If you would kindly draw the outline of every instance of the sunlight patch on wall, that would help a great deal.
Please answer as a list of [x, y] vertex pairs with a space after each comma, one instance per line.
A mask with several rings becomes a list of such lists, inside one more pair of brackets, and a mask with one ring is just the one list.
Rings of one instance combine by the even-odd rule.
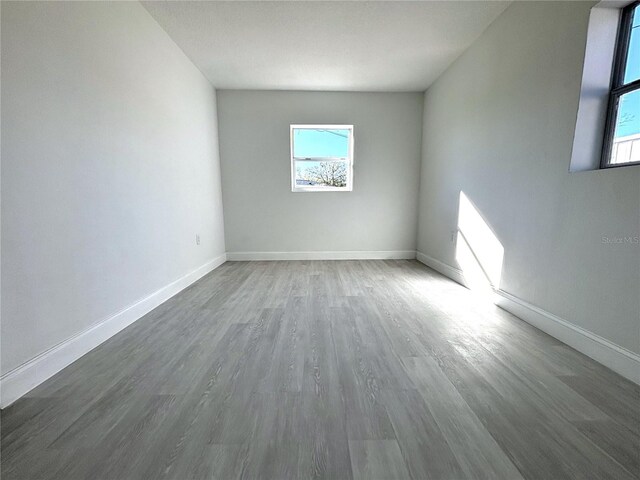
[[492, 294], [494, 289], [499, 289], [504, 255], [504, 248], [493, 231], [477, 209], [465, 194], [461, 190], [459, 200], [458, 227], [456, 249], [456, 260], [461, 268], [467, 285], [470, 289], [482, 293]]

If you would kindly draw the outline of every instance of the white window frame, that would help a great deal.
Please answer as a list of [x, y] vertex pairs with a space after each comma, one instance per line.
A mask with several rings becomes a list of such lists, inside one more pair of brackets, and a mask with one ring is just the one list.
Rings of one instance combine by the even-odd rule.
[[[341, 125], [331, 124], [323, 125], [301, 124], [290, 124], [290, 148], [291, 180], [292, 192], [349, 192], [353, 190], [354, 136], [354, 125]], [[338, 130], [349, 130], [348, 157], [310, 157], [300, 158], [294, 157], [294, 129], [315, 129]], [[320, 161], [327, 162], [347, 162], [347, 185], [343, 187], [317, 186], [300, 186], [296, 185], [296, 162], [316, 162]]]

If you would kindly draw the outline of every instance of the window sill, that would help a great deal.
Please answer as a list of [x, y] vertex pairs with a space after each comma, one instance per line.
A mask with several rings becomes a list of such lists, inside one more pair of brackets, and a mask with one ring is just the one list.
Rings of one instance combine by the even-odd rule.
[[344, 187], [303, 187], [299, 188], [293, 188], [291, 193], [305, 193], [314, 192], [318, 193], [325, 192], [351, 192], [354, 188]]

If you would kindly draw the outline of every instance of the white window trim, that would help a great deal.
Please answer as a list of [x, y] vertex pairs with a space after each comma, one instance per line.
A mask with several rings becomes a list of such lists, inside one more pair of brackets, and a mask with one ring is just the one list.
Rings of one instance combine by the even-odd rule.
[[[291, 191], [295, 193], [304, 192], [349, 192], [353, 190], [354, 138], [354, 125], [349, 125], [327, 124], [322, 125], [310, 124], [290, 124], [290, 157], [291, 179]], [[349, 130], [348, 158], [328, 157], [312, 157], [298, 158], [294, 157], [294, 138], [293, 133], [294, 129], [308, 129]], [[347, 183], [346, 187], [308, 186], [296, 186], [296, 161], [307, 161], [340, 162], [348, 161], [347, 172]]]

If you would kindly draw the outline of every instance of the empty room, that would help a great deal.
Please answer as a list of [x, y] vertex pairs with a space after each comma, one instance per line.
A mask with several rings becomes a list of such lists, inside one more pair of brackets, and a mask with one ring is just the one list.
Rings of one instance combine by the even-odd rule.
[[640, 1], [4, 1], [0, 1], [0, 291], [0, 479], [5, 480], [404, 479], [485, 480], [640, 479]]

